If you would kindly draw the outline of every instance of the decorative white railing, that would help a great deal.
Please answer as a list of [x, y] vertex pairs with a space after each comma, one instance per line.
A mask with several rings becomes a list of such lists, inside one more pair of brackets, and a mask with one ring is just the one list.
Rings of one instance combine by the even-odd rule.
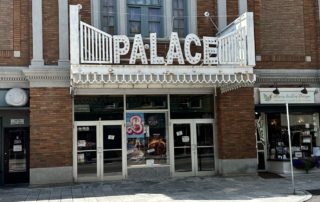
[[235, 65], [246, 66], [247, 64], [247, 47], [246, 45], [247, 41], [246, 32], [245, 28], [241, 28], [237, 30], [222, 36], [218, 37], [218, 58], [219, 64], [226, 65]]
[[247, 67], [251, 67], [255, 66], [255, 47], [254, 30], [253, 13], [247, 12], [240, 16], [221, 31], [217, 34], [218, 42], [218, 63], [221, 65], [229, 65]]
[[107, 64], [112, 63], [113, 52], [112, 47], [112, 36], [92, 26], [81, 21], [80, 22], [80, 62], [83, 63], [92, 63]]

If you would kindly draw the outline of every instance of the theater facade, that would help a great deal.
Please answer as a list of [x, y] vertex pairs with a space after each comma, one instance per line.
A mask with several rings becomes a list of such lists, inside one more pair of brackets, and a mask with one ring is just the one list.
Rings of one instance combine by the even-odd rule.
[[240, 1], [232, 19], [222, 18], [214, 19], [212, 14], [227, 15], [227, 5], [210, 1], [212, 7], [207, 6], [208, 1], [151, 1], [112, 0], [90, 1], [35, 1], [7, 1], [7, 8], [0, 15], [14, 15], [11, 27], [0, 23], [9, 31], [1, 34], [9, 40], [0, 41], [0, 57], [3, 64], [0, 69], [0, 160], [0, 185], [17, 183], [40, 184], [97, 181], [120, 179], [165, 179], [169, 177], [251, 174], [256, 174], [257, 157], [254, 115], [255, 54], [254, 17], [246, 1]]

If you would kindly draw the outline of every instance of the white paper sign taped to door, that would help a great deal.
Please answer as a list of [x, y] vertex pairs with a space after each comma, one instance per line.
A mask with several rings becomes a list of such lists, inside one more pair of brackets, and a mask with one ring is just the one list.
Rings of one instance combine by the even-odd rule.
[[108, 135], [108, 139], [110, 140], [114, 140], [115, 139], [115, 135]]
[[183, 132], [181, 131], [177, 131], [176, 134], [178, 136], [182, 136], [183, 134]]
[[13, 145], [13, 152], [21, 152], [22, 150], [22, 145]]
[[182, 142], [184, 142], [185, 143], [190, 141], [190, 140], [189, 136], [182, 136]]

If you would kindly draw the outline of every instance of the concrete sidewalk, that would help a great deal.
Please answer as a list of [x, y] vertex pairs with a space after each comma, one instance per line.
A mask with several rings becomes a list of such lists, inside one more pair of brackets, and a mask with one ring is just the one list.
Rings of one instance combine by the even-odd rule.
[[105, 202], [153, 202], [186, 201], [194, 201], [219, 202], [226, 201], [277, 202], [301, 202], [310, 199], [311, 195], [303, 190], [320, 189], [320, 174], [310, 174], [306, 175], [300, 175], [295, 177], [297, 194], [292, 196], [291, 178], [264, 179], [257, 176], [227, 177], [200, 177], [172, 178], [160, 180], [144, 181], [132, 181], [126, 180], [122, 181], [83, 183], [64, 186], [36, 187], [13, 188], [7, 187], [0, 188], [0, 202], [36, 201], [65, 202], [82, 202], [86, 201]]

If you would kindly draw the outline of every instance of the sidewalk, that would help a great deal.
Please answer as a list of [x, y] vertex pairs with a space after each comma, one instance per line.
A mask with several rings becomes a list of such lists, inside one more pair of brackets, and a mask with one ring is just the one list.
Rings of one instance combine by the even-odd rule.
[[190, 201], [221, 202], [225, 201], [276, 202], [300, 202], [305, 201], [312, 196], [303, 190], [320, 189], [320, 176], [309, 174], [307, 175], [300, 175], [295, 177], [297, 194], [292, 196], [291, 178], [264, 179], [257, 176], [227, 177], [198, 177], [176, 178], [171, 178], [160, 181], [132, 181], [126, 180], [122, 181], [83, 183], [65, 186], [37, 187], [11, 188], [8, 187], [0, 188], [0, 202], [14, 201], [15, 202], [22, 201], [31, 202], [29, 201], [72, 202], [82, 202], [86, 201], [105, 202], [151, 202]]

